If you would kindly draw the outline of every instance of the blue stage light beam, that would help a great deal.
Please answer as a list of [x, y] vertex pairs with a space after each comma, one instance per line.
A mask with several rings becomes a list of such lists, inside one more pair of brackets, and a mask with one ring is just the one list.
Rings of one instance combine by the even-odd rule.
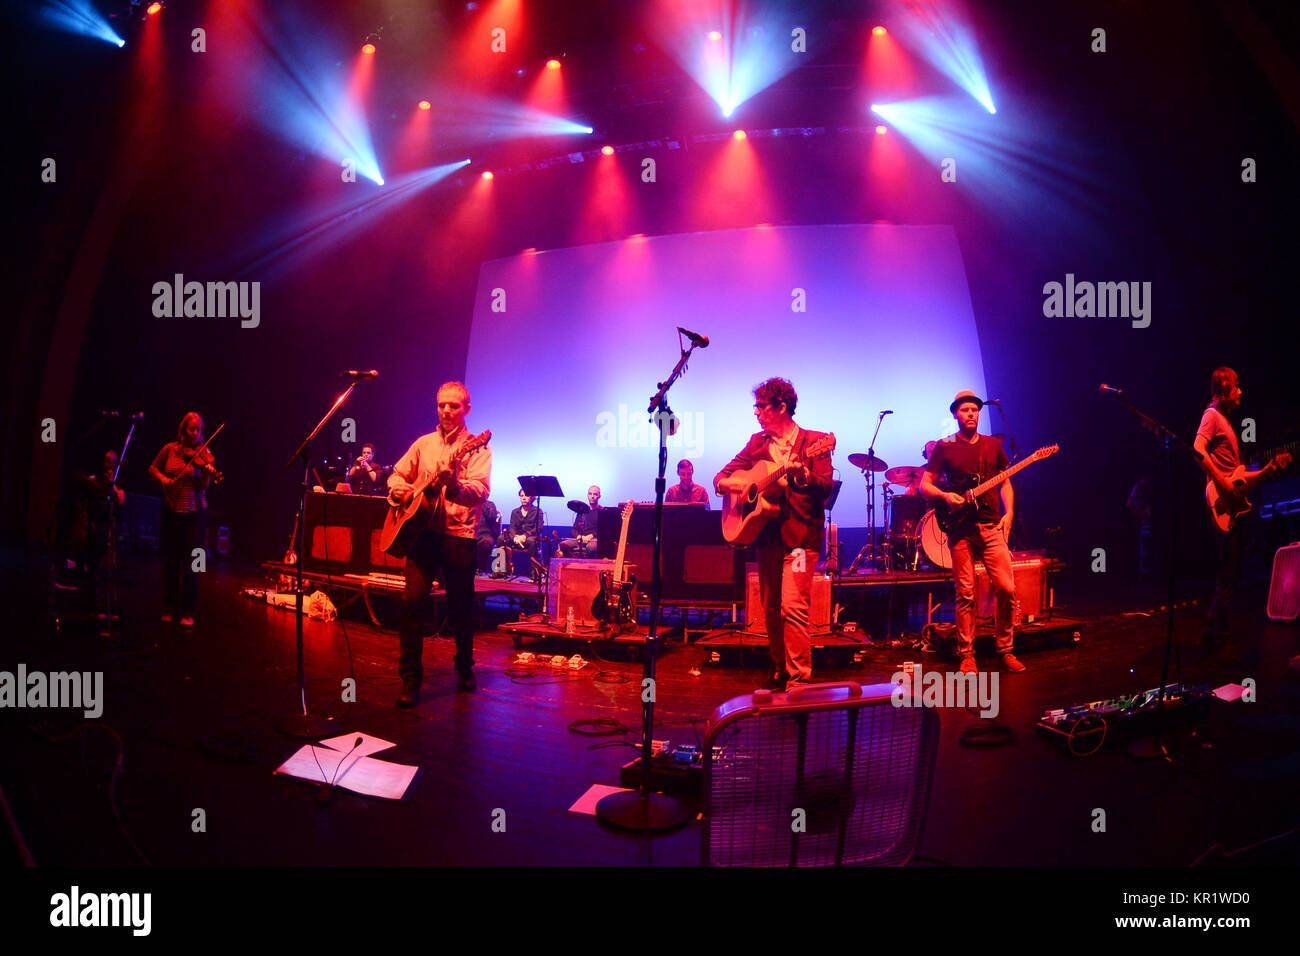
[[967, 9], [957, 0], [906, 0], [901, 18], [893, 27], [903, 44], [925, 59], [969, 94], [991, 114], [997, 112]]
[[493, 140], [572, 135], [591, 135], [594, 131], [592, 127], [576, 120], [558, 117], [514, 101], [494, 98], [444, 94], [430, 98], [437, 115], [435, 123], [440, 140], [464, 143]]
[[[263, 105], [256, 116], [272, 133], [311, 152], [341, 164], [345, 159], [354, 162], [357, 173], [382, 186], [384, 181], [371, 140], [363, 104], [354, 102], [348, 93], [347, 65], [352, 59], [341, 52], [344, 47], [321, 35], [319, 25], [286, 21], [276, 24], [257, 22], [249, 24], [266, 52], [258, 84], [263, 93]], [[278, 14], [291, 18], [295, 16], [287, 6], [276, 9]]]
[[89, 0], [48, 0], [42, 6], [40, 12], [41, 19], [48, 25], [54, 28], [102, 40], [120, 48], [125, 45], [125, 40], [116, 33]]
[[285, 219], [268, 227], [264, 238], [254, 244], [256, 249], [250, 261], [232, 268], [235, 274], [265, 276], [287, 268], [321, 253], [327, 249], [376, 225], [397, 206], [469, 164], [471, 160], [466, 159], [400, 175], [382, 188], [359, 199], [350, 197], [319, 204], [305, 213]]
[[793, 31], [801, 28], [800, 4], [785, 0], [753, 0], [747, 3], [730, 0], [657, 0], [646, 26], [663, 50], [713, 98], [723, 117], [731, 117], [742, 104], [795, 68], [806, 55], [795, 51], [796, 40]]

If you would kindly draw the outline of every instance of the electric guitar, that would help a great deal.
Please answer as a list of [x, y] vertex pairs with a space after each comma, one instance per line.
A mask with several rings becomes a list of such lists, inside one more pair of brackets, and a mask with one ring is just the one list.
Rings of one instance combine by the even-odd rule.
[[617, 626], [621, 631], [636, 625], [636, 579], [634, 574], [624, 574], [624, 564], [630, 519], [634, 510], [634, 502], [628, 501], [621, 512], [622, 524], [619, 543], [613, 570], [600, 572], [600, 588], [593, 601], [591, 610], [594, 617], [601, 622]]
[[803, 464], [823, 455], [829, 455], [835, 450], [836, 436], [831, 432], [804, 449], [802, 462], [794, 462], [781, 466], [770, 460], [760, 460], [752, 468], [734, 472], [728, 479], [747, 482], [744, 491], [726, 493], [723, 500], [722, 523], [723, 536], [727, 542], [739, 545], [752, 545], [768, 521], [779, 513], [781, 500], [789, 473], [800, 470]]
[[939, 528], [947, 534], [974, 521], [978, 512], [977, 499], [989, 490], [998, 486], [1032, 463], [1049, 457], [1059, 451], [1059, 445], [1055, 444], [1038, 449], [1031, 455], [1012, 466], [986, 480], [981, 480], [981, 476], [975, 475], [944, 489], [949, 492], [962, 494], [964, 499], [962, 506], [956, 507], [941, 498], [935, 499], [935, 517]]
[[[391, 505], [386, 516], [380, 539], [381, 550], [398, 558], [405, 558], [421, 532], [427, 525], [442, 484], [436, 474], [425, 474], [413, 487], [411, 496], [404, 505]], [[450, 464], [453, 471], [463, 461], [491, 440], [491, 430], [485, 431], [461, 443], [451, 455]]]
[[1234, 489], [1228, 493], [1222, 493], [1211, 479], [1206, 482], [1206, 500], [1212, 519], [1219, 530], [1225, 533], [1233, 529], [1238, 518], [1252, 510], [1253, 506], [1246, 496], [1275, 473], [1285, 469], [1291, 461], [1291, 453], [1285, 452], [1277, 455], [1262, 469], [1248, 476], [1244, 465], [1239, 465], [1228, 477]]

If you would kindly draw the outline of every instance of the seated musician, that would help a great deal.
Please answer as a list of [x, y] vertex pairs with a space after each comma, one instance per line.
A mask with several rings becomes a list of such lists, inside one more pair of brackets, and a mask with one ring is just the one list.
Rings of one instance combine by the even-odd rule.
[[588, 512], [576, 516], [572, 530], [572, 537], [560, 541], [559, 550], [561, 555], [567, 557], [597, 557], [597, 519], [601, 489], [595, 485], [588, 488], [587, 497], [590, 508]]
[[666, 490], [665, 503], [703, 503], [706, 509], [711, 508], [711, 499], [705, 487], [693, 483], [693, 465], [688, 459], [682, 459], [677, 464], [677, 471], [680, 481]]
[[519, 493], [520, 506], [512, 511], [509, 526], [498, 542], [499, 546], [528, 553], [534, 560], [539, 557], [539, 542], [542, 530], [540, 510], [532, 505], [532, 498], [521, 489]]

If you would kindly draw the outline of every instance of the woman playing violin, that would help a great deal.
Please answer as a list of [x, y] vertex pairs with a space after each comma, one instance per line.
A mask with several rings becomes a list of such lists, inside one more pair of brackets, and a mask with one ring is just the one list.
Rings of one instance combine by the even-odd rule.
[[204, 447], [203, 418], [197, 412], [188, 412], [180, 422], [176, 440], [163, 446], [149, 468], [149, 475], [162, 484], [164, 504], [161, 531], [166, 606], [161, 620], [169, 622], [178, 618], [184, 626], [193, 626], [199, 580], [192, 564], [192, 550], [202, 545], [204, 513], [207, 506], [205, 492], [211, 482], [220, 480], [211, 451]]

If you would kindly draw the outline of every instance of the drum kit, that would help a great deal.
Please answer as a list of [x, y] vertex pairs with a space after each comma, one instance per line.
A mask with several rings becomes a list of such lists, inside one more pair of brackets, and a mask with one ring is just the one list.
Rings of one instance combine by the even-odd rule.
[[[951, 569], [952, 561], [946, 535], [940, 530], [930, 501], [919, 493], [925, 465], [889, 467], [885, 461], [871, 454], [856, 453], [848, 456], [848, 462], [861, 470], [870, 490], [877, 473], [884, 472], [884, 480], [881, 484], [888, 531], [875, 549], [870, 541], [856, 557], [846, 573], [853, 575], [865, 561], [867, 569], [887, 572], [920, 571], [923, 561], [927, 569]], [[874, 499], [869, 506], [869, 527], [875, 528]], [[894, 492], [893, 486], [904, 487], [904, 492]]]

